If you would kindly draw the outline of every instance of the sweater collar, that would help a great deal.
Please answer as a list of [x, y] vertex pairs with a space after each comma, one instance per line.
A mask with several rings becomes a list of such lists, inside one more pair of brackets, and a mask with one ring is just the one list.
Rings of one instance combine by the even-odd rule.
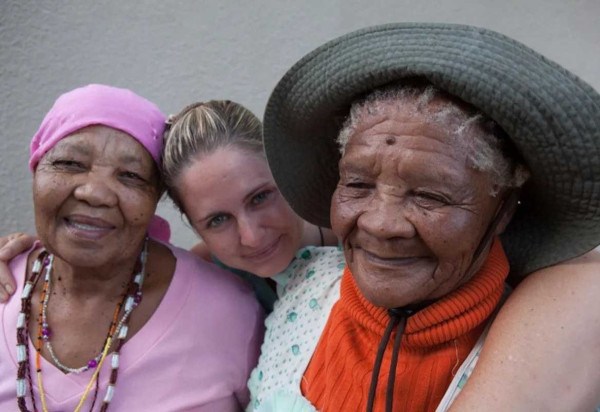
[[[495, 239], [490, 249], [489, 255], [479, 271], [464, 285], [421, 310], [408, 319], [403, 338], [403, 348], [425, 348], [447, 342], [461, 336], [477, 327], [493, 312], [501, 298], [504, 288], [504, 283], [509, 271], [509, 264], [499, 239]], [[342, 279], [340, 299], [339, 303], [353, 320], [365, 329], [378, 336], [382, 336], [389, 321], [388, 310], [374, 305], [364, 298], [355, 282], [350, 269], [346, 266]]]

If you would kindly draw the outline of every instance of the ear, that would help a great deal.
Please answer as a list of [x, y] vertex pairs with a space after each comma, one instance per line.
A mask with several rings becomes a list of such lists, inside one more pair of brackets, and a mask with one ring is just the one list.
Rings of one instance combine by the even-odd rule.
[[507, 227], [515, 213], [517, 208], [519, 196], [519, 191], [513, 189], [504, 197], [503, 203], [500, 209], [501, 216], [498, 216], [498, 223], [495, 229], [495, 235], [499, 235], [504, 232], [505, 228]]

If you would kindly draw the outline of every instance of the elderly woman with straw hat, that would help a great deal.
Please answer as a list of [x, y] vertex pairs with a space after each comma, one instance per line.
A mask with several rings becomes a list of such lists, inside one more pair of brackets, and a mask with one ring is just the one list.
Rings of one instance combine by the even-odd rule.
[[[286, 272], [281, 296], [268, 320], [260, 361], [250, 380], [251, 410], [394, 411], [447, 410], [477, 362], [487, 331], [509, 290], [505, 282], [517, 284], [531, 273], [584, 254], [600, 244], [600, 95], [577, 77], [523, 45], [496, 32], [467, 26], [425, 23], [378, 26], [351, 33], [323, 45], [296, 63], [278, 84], [270, 98], [265, 116], [264, 139], [269, 164], [280, 189], [298, 215], [319, 226], [330, 226], [340, 239], [347, 266], [341, 267], [317, 248], [304, 249]], [[597, 368], [588, 368], [565, 392], [574, 392], [567, 405], [556, 402], [551, 408], [592, 409], [599, 401]], [[555, 399], [540, 399], [537, 407]]]

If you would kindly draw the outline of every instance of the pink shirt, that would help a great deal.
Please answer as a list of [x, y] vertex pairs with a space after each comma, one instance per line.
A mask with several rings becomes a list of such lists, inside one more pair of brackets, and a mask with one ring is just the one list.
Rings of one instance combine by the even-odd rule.
[[[263, 332], [263, 315], [251, 289], [242, 281], [231, 274], [197, 258], [183, 250], [169, 246], [177, 260], [175, 275], [161, 303], [149, 321], [121, 349], [119, 375], [114, 396], [109, 409], [114, 411], [241, 411], [249, 399], [246, 383], [250, 372], [256, 364]], [[0, 305], [0, 412], [17, 411], [16, 394], [16, 323], [21, 304], [20, 297], [24, 282], [27, 257], [27, 252], [12, 260], [10, 267], [19, 283], [17, 292], [7, 305]], [[43, 359], [42, 366], [44, 387], [49, 411], [73, 411], [90, 379], [92, 371], [79, 374], [64, 374], [51, 363]], [[110, 372], [110, 354], [100, 373], [100, 387], [96, 409], [104, 396]], [[33, 365], [35, 351], [31, 341], [29, 347], [37, 407], [41, 406]], [[81, 410], [88, 411], [92, 395]], [[30, 398], [26, 403], [31, 410]]]

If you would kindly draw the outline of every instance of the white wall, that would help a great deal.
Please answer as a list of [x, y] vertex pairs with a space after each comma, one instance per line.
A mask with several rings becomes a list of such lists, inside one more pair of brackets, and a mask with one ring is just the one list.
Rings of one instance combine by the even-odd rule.
[[[174, 113], [192, 101], [226, 98], [241, 102], [261, 115], [270, 91], [289, 66], [306, 53], [327, 40], [352, 30], [370, 25], [398, 21], [435, 21], [473, 24], [493, 29], [514, 37], [570, 69], [596, 88], [600, 90], [600, 0], [367, 0], [244, 1], [144, 0], [132, 1], [54, 0], [0, 0], [0, 208], [0, 234], [18, 230], [34, 231], [30, 191], [31, 181], [27, 166], [29, 141], [47, 110], [60, 93], [86, 83], [97, 82], [130, 88], [155, 102], [167, 113]], [[182, 224], [177, 212], [165, 201], [160, 207], [162, 214], [173, 223], [175, 243], [184, 246], [191, 245], [195, 236]]]

